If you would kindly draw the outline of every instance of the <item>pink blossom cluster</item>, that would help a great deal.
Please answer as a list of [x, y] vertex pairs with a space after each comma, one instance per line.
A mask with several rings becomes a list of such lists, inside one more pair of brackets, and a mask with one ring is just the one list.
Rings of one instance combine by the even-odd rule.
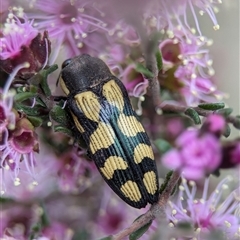
[[221, 147], [219, 142], [217, 138], [210, 133], [202, 134], [196, 129], [186, 131], [180, 135], [176, 141], [176, 149], [171, 150], [164, 155], [162, 159], [163, 164], [167, 167], [172, 169], [181, 171], [185, 178], [194, 180], [203, 178], [203, 176], [210, 173], [217, 169], [220, 164], [221, 160]]
[[[39, 0], [35, 1], [23, 1], [23, 7], [15, 7], [14, 2], [9, 4], [16, 15], [30, 19], [23, 24], [13, 15], [5, 28], [4, 38], [0, 38], [2, 51], [1, 58], [12, 57], [18, 53], [21, 47], [29, 44], [38, 31], [43, 31], [47, 30], [54, 50], [49, 59], [50, 64], [55, 61], [62, 47], [67, 58], [83, 53], [102, 57], [116, 74], [120, 77], [133, 96], [140, 97], [146, 93], [147, 85], [144, 80], [144, 76], [136, 70], [136, 63], [142, 62], [141, 41], [139, 26], [135, 28], [132, 26], [131, 11], [137, 12], [135, 21], [143, 22], [146, 27], [146, 33], [150, 34], [159, 31], [163, 36], [159, 48], [162, 53], [163, 65], [160, 82], [164, 88], [178, 90], [182, 98], [182, 103], [188, 105], [195, 105], [202, 101], [212, 102], [222, 100], [223, 94], [216, 89], [213, 80], [214, 71], [212, 67], [212, 61], [207, 48], [211, 41], [202, 35], [196, 12], [198, 10], [202, 16], [205, 12], [211, 18], [215, 31], [219, 28], [214, 12], [217, 8], [217, 3], [207, 0], [201, 1], [183, 0], [180, 4], [177, 0], [170, 3], [160, 0], [151, 0], [147, 6], [143, 1], [137, 2], [133, 0], [125, 4], [127, 8], [116, 2], [101, 1], [97, 3], [93, 1], [50, 1]], [[192, 13], [195, 23], [195, 28], [190, 26], [187, 14], [188, 10]], [[168, 75], [173, 73], [175, 77], [169, 85]], [[9, 34], [10, 28], [14, 28], [15, 35]], [[122, 12], [117, 11], [122, 8]]]

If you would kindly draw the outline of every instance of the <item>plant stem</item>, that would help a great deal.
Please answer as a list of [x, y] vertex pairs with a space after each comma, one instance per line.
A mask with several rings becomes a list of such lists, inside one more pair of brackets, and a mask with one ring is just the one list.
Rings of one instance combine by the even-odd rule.
[[[162, 109], [164, 111], [169, 111], [179, 113], [184, 113], [189, 107], [173, 105], [171, 104], [167, 104], [158, 108]], [[201, 116], [207, 117], [209, 115], [214, 113], [214, 111], [209, 110], [205, 110], [201, 108], [197, 107], [191, 107]], [[226, 119], [227, 122], [234, 124], [238, 122], [239, 121], [237, 117], [233, 116], [227, 116]]]
[[143, 226], [150, 222], [152, 220], [156, 218], [162, 217], [164, 215], [165, 217], [165, 209], [168, 201], [173, 191], [175, 186], [180, 178], [180, 174], [177, 172], [173, 172], [173, 173], [166, 187], [160, 196], [158, 202], [152, 205], [152, 207], [144, 214], [140, 217], [130, 226], [116, 234], [112, 236], [112, 240], [119, 240], [123, 239], [128, 236], [132, 233], [139, 229]]

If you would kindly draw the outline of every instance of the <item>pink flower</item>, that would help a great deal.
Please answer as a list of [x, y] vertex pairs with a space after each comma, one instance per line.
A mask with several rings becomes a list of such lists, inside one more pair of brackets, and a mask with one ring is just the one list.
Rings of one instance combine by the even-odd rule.
[[23, 163], [20, 164], [21, 169], [18, 174], [17, 179], [14, 179], [12, 171], [9, 167], [5, 167], [1, 173], [3, 174], [2, 179], [4, 182], [3, 197], [11, 198], [17, 201], [29, 201], [37, 198], [39, 199], [43, 199], [58, 188], [58, 177], [57, 172], [59, 168], [59, 162], [57, 158], [53, 155], [47, 151], [47, 152], [41, 148], [40, 153], [35, 156], [35, 160], [37, 163], [34, 167], [34, 179], [29, 173], [28, 175], [28, 170], [25, 164]]
[[48, 57], [51, 51], [50, 43], [48, 37], [46, 30], [42, 36], [33, 26], [33, 20], [29, 21], [25, 15], [23, 18], [17, 18], [14, 14], [10, 13], [4, 25], [4, 28], [2, 33], [3, 35], [0, 39], [0, 63], [3, 70], [8, 73], [12, 73], [15, 68], [22, 64], [27, 63], [28, 66], [19, 70], [17, 75], [24, 79], [28, 79], [31, 77], [44, 67], [47, 63]]
[[135, 29], [130, 25], [126, 23], [122, 20], [116, 24], [116, 29], [110, 30], [112, 31], [116, 34], [112, 36], [114, 40], [114, 37], [117, 42], [119, 38], [121, 40], [125, 45], [130, 46], [136, 46], [140, 45], [140, 39]]
[[119, 44], [113, 44], [115, 45], [111, 45], [109, 52], [110, 58], [111, 60], [112, 58], [113, 62], [119, 63], [119, 64], [123, 62], [126, 56], [125, 57], [126, 53], [124, 51], [123, 46], [122, 46]]
[[[222, 94], [218, 91], [213, 83], [212, 78], [214, 71], [212, 67], [212, 61], [209, 56], [208, 50], [203, 48], [207, 41], [202, 41], [196, 36], [190, 33], [186, 40], [186, 32], [190, 32], [187, 30], [185, 31], [176, 29], [173, 36], [169, 39], [164, 40], [159, 46], [161, 53], [162, 51], [163, 61], [163, 80], [162, 85], [170, 89], [171, 90], [172, 88], [179, 91], [182, 96], [184, 100], [186, 105], [197, 105], [200, 101], [211, 102], [216, 102]], [[173, 72], [175, 80], [169, 87], [169, 80], [165, 76]]]
[[[195, 22], [195, 26], [199, 35], [202, 36], [201, 30], [195, 10], [194, 5], [198, 7], [201, 15], [207, 13], [211, 19], [213, 23], [213, 27], [215, 30], [219, 29], [219, 25], [215, 16], [214, 9], [220, 2], [214, 2], [210, 0], [172, 0], [171, 2], [160, 0], [162, 1], [150, 1], [149, 8], [145, 10], [147, 15], [152, 21], [152, 26], [155, 26], [159, 31], [167, 27], [171, 31], [177, 24], [181, 29], [194, 30], [190, 26], [188, 20], [188, 12], [191, 12]], [[195, 29], [194, 33], [197, 31]]]
[[[20, 204], [18, 205], [12, 206], [6, 209], [1, 212], [0, 237], [5, 240], [25, 240], [30, 238], [28, 237], [34, 235], [34, 239], [41, 240], [54, 240], [52, 239], [61, 240], [71, 240], [74, 234], [73, 230], [64, 224], [53, 220], [51, 222], [48, 226], [42, 226], [42, 213], [43, 209], [39, 206], [35, 204], [36, 205], [30, 205], [25, 206]], [[34, 226], [36, 228], [37, 225], [39, 230], [34, 230]]]
[[235, 164], [240, 164], [240, 142], [239, 142], [235, 144], [234, 150], [233, 148], [230, 154], [231, 156], [231, 162]]
[[174, 64], [180, 63], [179, 55], [181, 54], [181, 45], [177, 41], [176, 44], [173, 40], [169, 39], [166, 39], [160, 43], [159, 48], [161, 51], [163, 63], [166, 65], [169, 64], [171, 64], [171, 66]]
[[105, 212], [103, 212], [99, 218], [98, 223], [99, 221], [99, 226], [106, 235], [114, 233], [116, 230], [121, 229], [122, 226], [125, 220], [125, 216], [126, 212], [122, 210], [122, 209], [118, 207], [111, 207], [109, 205]]
[[6, 19], [4, 18], [6, 18], [8, 14], [9, 8], [11, 5], [13, 1], [14, 0], [10, 0], [6, 1], [2, 1], [1, 3], [0, 12], [1, 19], [0, 17], [0, 21], [1, 25], [3, 22], [1, 21]]
[[184, 177], [188, 179], [199, 179], [212, 172], [219, 166], [221, 159], [221, 148], [217, 138], [210, 134], [206, 134], [199, 136], [199, 132], [196, 130], [187, 130], [179, 136], [176, 141], [177, 149], [173, 149], [168, 152], [162, 157], [162, 161], [165, 166], [172, 169], [181, 171]]
[[[139, 87], [145, 82], [143, 77], [141, 73], [136, 72], [135, 68], [136, 68], [134, 64], [130, 64], [123, 70], [120, 76], [121, 81], [123, 82], [126, 88], [130, 94], [131, 96], [132, 94], [136, 97], [137, 97], [141, 96], [144, 92], [144, 87]], [[147, 89], [147, 86], [146, 87]]]
[[[164, 1], [154, 1], [150, 2], [145, 14], [147, 21], [152, 28], [165, 33], [166, 39], [161, 42], [159, 46], [163, 59], [163, 81], [161, 84], [171, 90], [178, 90], [183, 99], [183, 103], [189, 106], [197, 105], [200, 101], [211, 102], [216, 102], [223, 98], [223, 94], [217, 90], [213, 82], [214, 69], [212, 67], [212, 61], [210, 58], [208, 49], [206, 47], [211, 44], [211, 40], [208, 40], [205, 36], [203, 38], [194, 5], [200, 8], [200, 14], [207, 13], [213, 21], [214, 27], [217, 31], [219, 27], [214, 12], [217, 3], [208, 0], [200, 1], [184, 0], [178, 1], [174, 0], [170, 2]], [[188, 12], [192, 13], [196, 29], [191, 26], [188, 21]], [[169, 82], [166, 76], [171, 74], [174, 70], [175, 81]]]
[[122, 201], [120, 200], [118, 196], [112, 194], [111, 190], [106, 186], [101, 190], [103, 190], [101, 199], [98, 210], [97, 217], [92, 235], [92, 239], [96, 239], [112, 234], [116, 233], [121, 229], [125, 228], [126, 227], [138, 216], [136, 211], [137, 210], [128, 206]]
[[5, 60], [9, 58], [13, 58], [15, 56], [19, 54], [22, 49], [23, 46], [29, 46], [32, 40], [37, 36], [38, 32], [32, 25], [33, 25], [33, 21], [28, 21], [26, 17], [22, 20], [22, 21], [11, 13], [10, 13], [2, 31], [3, 37], [0, 38], [0, 58], [1, 60]]
[[[97, 30], [106, 34], [107, 31], [106, 24], [102, 19], [104, 14], [90, 1], [82, 0], [84, 1], [76, 1], [64, 0], [60, 1], [54, 0], [49, 2], [48, 0], [38, 0], [34, 2], [32, 7], [38, 12], [35, 13], [31, 12], [27, 13], [28, 17], [35, 19], [36, 23], [35, 26], [40, 30], [48, 30], [49, 35], [51, 39], [55, 41], [54, 44], [55, 50], [54, 55], [52, 61], [54, 61], [56, 57], [59, 52], [61, 46], [66, 43], [72, 53], [68, 55], [70, 57], [79, 54], [80, 50], [86, 45], [88, 46], [89, 40], [88, 41], [89, 35]], [[90, 45], [96, 47], [97, 41], [96, 41], [95, 44]]]
[[12, 148], [17, 149], [18, 152], [24, 154], [24, 153], [28, 153], [32, 151], [38, 151], [38, 145], [37, 136], [35, 132], [34, 133], [34, 128], [32, 124], [25, 118], [23, 118], [17, 121], [15, 130], [12, 133], [12, 135], [9, 141]]
[[[167, 217], [170, 222], [169, 226], [172, 228], [181, 223], [189, 223], [193, 227], [194, 231], [188, 238], [195, 238], [201, 240], [208, 239], [208, 234], [215, 230], [222, 231], [227, 240], [237, 239], [239, 236], [238, 227], [239, 229], [239, 219], [237, 215], [237, 212], [239, 204], [239, 191], [237, 190], [233, 191], [228, 194], [224, 194], [224, 190], [228, 189], [228, 185], [233, 179], [232, 177], [228, 176], [220, 182], [214, 191], [208, 196], [209, 179], [206, 179], [203, 187], [202, 196], [198, 197], [196, 196], [197, 190], [196, 183], [192, 181], [187, 182], [186, 179], [182, 179], [177, 198], [169, 201], [166, 211]], [[222, 200], [225, 195], [226, 197]]]
[[114, 74], [120, 78], [121, 78], [121, 74], [123, 73], [123, 69], [122, 64], [126, 61], [126, 57], [127, 53], [126, 54], [126, 49], [124, 49], [123, 45], [117, 44], [113, 44], [109, 46], [108, 46], [105, 53], [103, 53], [99, 55], [102, 60], [106, 63]]
[[240, 139], [236, 139], [232, 141], [225, 142], [222, 147], [222, 155], [221, 164], [219, 168], [222, 169], [230, 169], [236, 167], [240, 164]]
[[34, 179], [34, 169], [35, 159], [34, 152], [38, 150], [38, 141], [37, 141], [33, 126], [26, 118], [19, 119], [17, 112], [12, 109], [13, 101], [13, 93], [10, 93], [9, 88], [14, 78], [19, 70], [26, 66], [25, 64], [20, 64], [13, 70], [5, 84], [4, 88], [1, 92], [0, 105], [1, 112], [0, 137], [0, 168], [1, 180], [0, 184], [1, 188], [1, 194], [4, 194], [6, 190], [5, 179], [5, 171], [9, 170], [13, 173], [11, 177], [17, 187], [20, 183], [20, 178], [19, 180], [18, 175], [20, 168], [20, 162], [24, 162], [22, 163], [25, 164], [26, 170]]
[[184, 126], [181, 120], [177, 118], [170, 118], [170, 119], [166, 121], [168, 122], [166, 124], [168, 133], [170, 136], [170, 137], [174, 138], [180, 134], [184, 129]]
[[[16, 128], [12, 131], [10, 136], [1, 152], [1, 162], [0, 162], [2, 170], [11, 170], [13, 173], [14, 184], [17, 186], [21, 183], [18, 177], [19, 171], [21, 168], [20, 164], [25, 164], [26, 170], [32, 177], [34, 180], [35, 176], [34, 168], [35, 162], [35, 152], [38, 152], [38, 143], [36, 134], [32, 125], [26, 118], [22, 118], [16, 122]], [[3, 193], [5, 192], [5, 189], [2, 189]]]
[[15, 204], [17, 205], [6, 208], [1, 209], [1, 216], [0, 233], [0, 237], [4, 239], [15, 240], [24, 240], [28, 239], [31, 226], [34, 224], [37, 217], [32, 209], [27, 206], [21, 205], [23, 206]]
[[224, 117], [222, 115], [218, 114], [210, 114], [206, 119], [204, 123], [203, 128], [207, 128], [207, 130], [215, 134], [222, 133], [224, 130], [226, 125], [226, 121]]
[[48, 240], [52, 239], [72, 240], [74, 233], [70, 228], [63, 224], [58, 222], [53, 222], [50, 226], [46, 227], [42, 230], [42, 237], [41, 237], [36, 240]]
[[73, 149], [71, 150], [73, 151], [65, 153], [61, 157], [58, 165], [58, 183], [61, 191], [66, 192], [76, 192], [80, 193], [84, 191], [86, 189], [91, 186], [91, 185], [94, 181], [96, 177], [97, 171], [96, 167], [93, 161], [89, 161], [84, 158], [85, 151], [82, 151], [77, 154], [75, 153]]

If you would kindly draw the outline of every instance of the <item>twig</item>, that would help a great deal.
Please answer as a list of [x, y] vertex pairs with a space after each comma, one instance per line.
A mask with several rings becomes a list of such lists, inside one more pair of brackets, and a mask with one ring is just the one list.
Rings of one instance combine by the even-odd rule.
[[156, 43], [148, 39], [147, 38], [143, 27], [138, 31], [141, 39], [141, 42], [143, 46], [143, 51], [147, 69], [153, 74], [153, 77], [148, 77], [149, 84], [149, 88], [151, 92], [151, 96], [153, 100], [153, 103], [155, 107], [159, 106], [161, 102], [160, 97], [160, 87], [158, 79], [158, 69], [156, 55]]
[[153, 77], [151, 79], [150, 77], [148, 78], [149, 82], [149, 88], [151, 92], [151, 96], [153, 100], [153, 103], [155, 107], [160, 105], [159, 104], [161, 103], [160, 94], [160, 87], [158, 79], [158, 70], [156, 58], [154, 53], [150, 53], [152, 54], [145, 54], [146, 67], [153, 73]]
[[[179, 113], [184, 113], [189, 107], [182, 106], [178, 106], [169, 104], [167, 104], [162, 107], [158, 107], [160, 108], [164, 111], [169, 111]], [[197, 107], [191, 107], [201, 116], [206, 117], [214, 113], [214, 111], [209, 110], [205, 110], [201, 108]], [[227, 116], [226, 119], [226, 121], [233, 124], [237, 124], [239, 120], [237, 117], [233, 116]]]
[[173, 173], [166, 187], [160, 196], [160, 197], [157, 203], [153, 204], [151, 208], [144, 214], [140, 217], [127, 228], [112, 236], [112, 240], [121, 240], [128, 236], [132, 233], [139, 229], [143, 226], [150, 222], [152, 220], [159, 217], [160, 216], [165, 215], [165, 208], [170, 197], [176, 184], [180, 177], [180, 174], [177, 172], [173, 172]]
[[154, 219], [154, 215], [153, 217], [151, 210], [148, 211], [138, 219], [134, 222], [133, 221], [132, 225], [118, 233], [114, 235], [113, 235], [112, 239], [115, 240], [121, 240], [128, 236], [132, 233], [134, 232]]
[[148, 37], [146, 28], [143, 25], [140, 19], [136, 18], [134, 14], [134, 17], [130, 16], [125, 17], [131, 25], [136, 29], [140, 38], [144, 57], [145, 59], [147, 69], [153, 74], [153, 77], [147, 77], [147, 78], [149, 82], [149, 88], [151, 92], [151, 96], [153, 100], [153, 103], [155, 107], [159, 106], [161, 102], [160, 97], [160, 87], [158, 79], [158, 69], [156, 55], [156, 50], [158, 46], [158, 41], [156, 41], [156, 36], [153, 35]]

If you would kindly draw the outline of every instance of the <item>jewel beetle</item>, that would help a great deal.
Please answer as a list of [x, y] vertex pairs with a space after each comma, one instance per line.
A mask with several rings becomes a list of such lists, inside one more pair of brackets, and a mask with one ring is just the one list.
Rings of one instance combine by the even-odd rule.
[[66, 109], [71, 116], [76, 130], [75, 134], [80, 134], [86, 144], [89, 156], [95, 163], [99, 171], [106, 182], [110, 187], [120, 198], [131, 206], [137, 208], [144, 208], [148, 203], [152, 204], [158, 200], [159, 188], [157, 168], [149, 138], [132, 107], [126, 88], [120, 80], [111, 73], [107, 65], [101, 59], [84, 54], [68, 60], [63, 64], [59, 80], [62, 89], [67, 96]]

